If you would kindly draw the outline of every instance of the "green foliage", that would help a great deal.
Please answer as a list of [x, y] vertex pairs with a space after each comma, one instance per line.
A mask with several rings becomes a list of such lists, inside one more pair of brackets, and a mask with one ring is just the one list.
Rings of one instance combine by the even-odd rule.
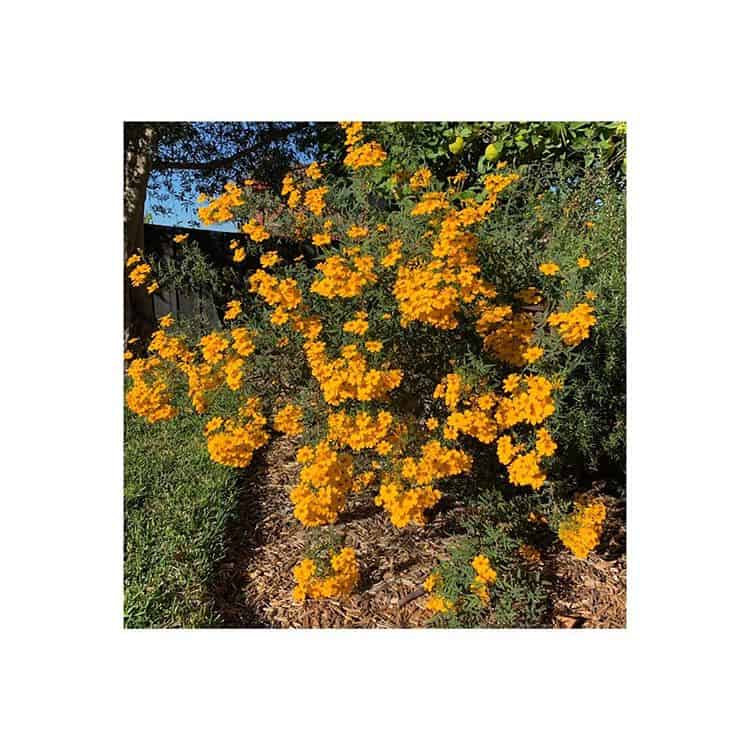
[[190, 291], [199, 296], [208, 296], [219, 299], [225, 299], [230, 291], [230, 285], [234, 276], [230, 269], [219, 269], [206, 253], [202, 251], [197, 242], [193, 241], [180, 247], [177, 253], [171, 256], [154, 259], [158, 270], [157, 275], [162, 286], [175, 288], [186, 291]]
[[545, 374], [560, 377], [566, 382], [558, 399], [556, 414], [549, 420], [559, 447], [556, 460], [559, 472], [575, 469], [579, 480], [587, 475], [608, 476], [622, 482], [625, 474], [626, 234], [626, 197], [605, 171], [589, 171], [579, 178], [568, 170], [539, 168], [507, 192], [508, 201], [482, 228], [483, 246], [489, 248], [481, 258], [482, 267], [490, 277], [497, 279], [499, 288], [508, 295], [538, 278], [538, 264], [552, 259], [564, 266], [575, 266], [578, 257], [590, 258], [591, 267], [564, 277], [545, 277], [542, 291], [554, 298], [578, 300], [588, 291], [598, 295], [592, 303], [597, 320], [588, 340], [574, 349], [564, 346], [557, 337], [546, 339], [547, 355], [557, 343], [559, 368]]
[[[462, 519], [463, 533], [449, 549], [450, 558], [437, 567], [442, 582], [438, 593], [458, 605], [450, 612], [434, 616], [431, 625], [439, 627], [513, 627], [528, 628], [545, 626], [549, 607], [550, 581], [543, 576], [541, 567], [523, 563], [518, 551], [520, 545], [532, 541], [541, 548], [553, 543], [555, 538], [548, 527], [529, 523], [528, 516], [531, 509], [556, 507], [549, 496], [510, 489], [506, 495], [496, 489], [480, 491], [470, 502]], [[484, 603], [471, 588], [476, 573], [471, 564], [476, 555], [486, 555], [498, 576], [497, 581], [488, 587], [489, 602]]]
[[211, 575], [224, 554], [224, 533], [226, 524], [235, 511], [237, 500], [236, 472], [210, 461], [201, 433], [202, 419], [186, 410], [175, 419], [150, 425], [126, 409], [125, 420], [125, 584], [124, 623], [126, 628], [171, 627], [203, 627], [220, 624], [220, 618], [213, 605], [210, 590]]
[[[427, 166], [442, 179], [463, 169], [470, 174], [470, 183], [476, 176], [492, 170], [498, 157], [524, 174], [528, 166], [541, 164], [569, 169], [579, 175], [592, 168], [606, 170], [620, 185], [624, 184], [626, 128], [623, 122], [589, 121], [585, 122], [393, 122], [367, 123], [368, 130], [386, 149], [395, 168], [412, 172], [419, 167]], [[323, 157], [339, 164], [344, 145], [339, 131], [332, 132], [318, 124], [319, 148]], [[498, 155], [492, 159], [487, 159], [487, 150], [490, 146]]]

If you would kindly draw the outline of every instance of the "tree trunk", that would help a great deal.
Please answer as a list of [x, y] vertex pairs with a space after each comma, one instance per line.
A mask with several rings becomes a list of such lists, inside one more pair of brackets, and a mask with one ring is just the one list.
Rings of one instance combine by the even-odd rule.
[[[154, 153], [156, 146], [156, 129], [147, 123], [125, 123], [124, 164], [124, 260], [134, 253], [142, 253], [144, 249], [144, 219], [146, 192]], [[132, 336], [145, 333], [145, 328], [152, 323], [153, 314], [150, 298], [142, 287], [134, 288], [130, 285], [126, 268], [124, 296], [125, 303], [124, 318], [124, 329], [125, 341]]]

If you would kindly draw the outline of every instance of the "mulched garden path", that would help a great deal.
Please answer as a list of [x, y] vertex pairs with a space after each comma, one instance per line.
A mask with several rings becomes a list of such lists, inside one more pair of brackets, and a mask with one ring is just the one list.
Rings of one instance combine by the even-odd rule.
[[[312, 628], [422, 628], [432, 615], [424, 606], [425, 597], [419, 597], [399, 606], [403, 599], [417, 590], [438, 561], [448, 558], [446, 547], [456, 536], [455, 518], [459, 508], [439, 513], [424, 527], [394, 528], [371, 499], [363, 498], [348, 507], [337, 523], [337, 531], [344, 535], [344, 542], [356, 548], [362, 577], [358, 590], [345, 601], [307, 600], [303, 605], [292, 600], [292, 569], [303, 556], [305, 531], [293, 516], [289, 493], [297, 481], [298, 467], [294, 459], [298, 445], [288, 438], [276, 438], [259, 454], [251, 475], [247, 477], [239, 517], [229, 526], [228, 553], [216, 572], [213, 595], [226, 627]], [[555, 593], [550, 627], [625, 627], [625, 562], [624, 549], [607, 552], [577, 561], [565, 552], [545, 561], [545, 571], [553, 571]]]

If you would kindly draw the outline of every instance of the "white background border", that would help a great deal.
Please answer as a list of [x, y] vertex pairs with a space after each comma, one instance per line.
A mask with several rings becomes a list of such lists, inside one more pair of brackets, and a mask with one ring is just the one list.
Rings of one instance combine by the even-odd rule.
[[[125, 5], [29, 3], [6, 10], [1, 55], [4, 73], [3, 172], [5, 450], [3, 553], [5, 748], [384, 747], [733, 747], [739, 745], [747, 648], [739, 638], [745, 593], [747, 490], [739, 471], [746, 463], [747, 370], [739, 360], [746, 344], [747, 228], [738, 222], [746, 213], [746, 40], [735, 2], [607, 5], [589, 2], [518, 5], [406, 2], [277, 4], [273, 12], [250, 3], [134, 2]], [[388, 632], [122, 631], [121, 212], [122, 123], [124, 119], [615, 119], [628, 121], [628, 474], [629, 609], [627, 631]]]

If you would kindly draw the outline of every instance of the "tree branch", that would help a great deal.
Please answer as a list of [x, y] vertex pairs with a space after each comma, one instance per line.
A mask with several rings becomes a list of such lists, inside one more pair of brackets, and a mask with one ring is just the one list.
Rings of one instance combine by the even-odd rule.
[[307, 122], [297, 122], [282, 131], [271, 129], [260, 134], [251, 146], [240, 150], [227, 157], [219, 157], [207, 161], [177, 160], [163, 159], [156, 157], [153, 161], [152, 169], [157, 170], [177, 170], [210, 171], [231, 166], [237, 160], [249, 155], [260, 147], [267, 145], [281, 138], [286, 138], [307, 126]]
[[254, 144], [253, 146], [237, 151], [232, 156], [218, 158], [204, 162], [191, 161], [187, 160], [181, 161], [167, 160], [156, 158], [153, 163], [153, 169], [160, 170], [182, 170], [209, 171], [229, 166], [237, 160], [251, 153], [258, 147]]

